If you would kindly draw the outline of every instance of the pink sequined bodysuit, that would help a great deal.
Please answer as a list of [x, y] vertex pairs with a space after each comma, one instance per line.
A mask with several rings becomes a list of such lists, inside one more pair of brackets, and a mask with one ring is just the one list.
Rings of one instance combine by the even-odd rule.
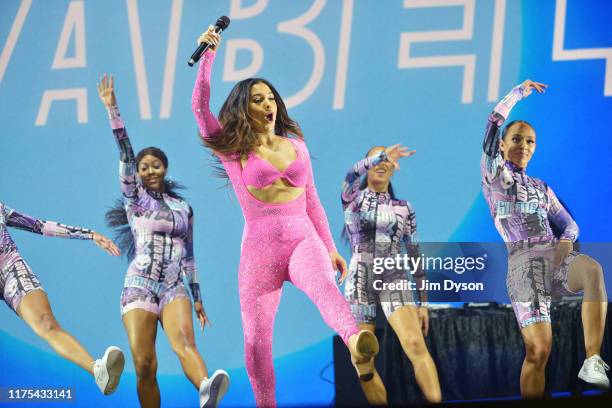
[[[347, 303], [337, 288], [329, 253], [336, 250], [325, 213], [316, 192], [308, 150], [301, 139], [289, 138], [297, 153], [296, 159], [282, 172], [252, 154], [243, 171], [239, 157], [219, 154], [240, 203], [245, 220], [239, 269], [239, 289], [244, 336], [246, 366], [258, 407], [275, 406], [275, 381], [272, 354], [272, 342], [273, 324], [284, 281], [289, 281], [305, 293], [318, 308], [326, 323], [339, 334], [347, 345], [350, 336], [359, 332]], [[221, 125], [209, 109], [210, 91], [210, 76], [215, 53], [207, 52], [200, 63], [198, 74], [193, 93], [192, 106], [202, 137], [211, 138], [219, 134]], [[262, 186], [269, 185], [281, 176], [294, 186], [304, 186], [304, 193], [294, 200], [284, 203], [266, 203], [255, 198], [247, 189], [247, 185]]]

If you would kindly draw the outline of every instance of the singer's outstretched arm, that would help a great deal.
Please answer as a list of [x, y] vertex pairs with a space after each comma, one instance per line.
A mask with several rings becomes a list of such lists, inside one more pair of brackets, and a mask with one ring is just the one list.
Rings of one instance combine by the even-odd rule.
[[218, 135], [222, 128], [220, 123], [210, 109], [210, 101], [211, 89], [210, 80], [212, 67], [216, 56], [215, 50], [220, 42], [220, 36], [209, 28], [208, 32], [203, 35], [199, 38], [199, 42], [208, 42], [214, 44], [214, 48], [206, 51], [199, 65], [198, 72], [192, 95], [192, 109], [199, 127], [200, 135], [203, 139], [209, 139]]

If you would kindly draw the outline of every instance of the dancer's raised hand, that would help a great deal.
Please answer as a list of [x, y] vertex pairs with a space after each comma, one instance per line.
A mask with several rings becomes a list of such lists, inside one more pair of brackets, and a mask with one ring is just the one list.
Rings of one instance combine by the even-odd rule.
[[117, 102], [114, 91], [114, 80], [113, 75], [109, 76], [105, 73], [100, 79], [100, 83], [97, 83], [97, 88], [100, 99], [105, 106], [108, 107], [115, 106]]
[[407, 147], [403, 146], [400, 144], [395, 144], [385, 149], [385, 153], [389, 162], [393, 165], [395, 169], [400, 169], [399, 160], [404, 157], [409, 157], [415, 154], [416, 150], [409, 151]]
[[521, 87], [523, 91], [523, 97], [526, 97], [530, 95], [534, 89], [539, 93], [544, 93], [548, 86], [546, 84], [533, 81], [532, 81], [528, 79], [521, 84]]

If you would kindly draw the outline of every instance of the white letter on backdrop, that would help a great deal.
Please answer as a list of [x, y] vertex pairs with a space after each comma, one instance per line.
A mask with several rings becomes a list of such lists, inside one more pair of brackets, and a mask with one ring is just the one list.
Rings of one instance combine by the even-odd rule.
[[137, 0], [127, 0], [128, 21], [132, 48], [135, 73], [141, 118], [144, 120], [151, 120], [151, 112], [147, 77], [144, 60], [143, 46], [140, 25]]
[[[85, 29], [84, 1], [71, 1], [69, 5], [60, 37], [52, 65], [52, 69], [79, 68], [86, 67]], [[73, 57], [68, 57], [67, 54], [69, 44], [72, 33], [74, 34], [75, 53]]]
[[77, 123], [88, 123], [87, 88], [72, 88], [72, 89], [46, 90], [43, 94], [35, 124], [37, 126], [42, 126], [46, 125], [47, 120], [50, 109], [53, 102], [73, 99], [76, 101], [77, 113]]
[[[263, 64], [263, 57], [264, 59], [263, 49], [257, 41], [250, 39], [231, 39], [227, 41], [224, 68], [224, 73], [223, 80], [228, 82], [233, 81], [237, 81], [255, 76]], [[247, 67], [240, 69], [236, 69], [236, 57], [239, 50], [245, 50], [250, 52], [252, 56], [251, 62]]]
[[348, 65], [350, 45], [352, 21], [352, 17], [354, 6], [354, 0], [343, 0], [340, 30], [339, 47], [337, 60], [336, 77], [336, 81], [334, 93], [333, 110], [340, 110], [344, 108], [344, 103], [346, 91], [346, 84], [348, 77]]
[[557, 0], [555, 12], [553, 47], [552, 61], [570, 61], [581, 60], [604, 59], [605, 63], [604, 90], [604, 96], [612, 96], [612, 48], [585, 48], [568, 50], [564, 49], [565, 25], [567, 4], [567, 0]]
[[299, 91], [285, 100], [287, 108], [295, 107], [305, 101], [314, 93], [322, 78], [325, 64], [325, 57], [324, 48], [319, 37], [310, 30], [304, 27], [309, 23], [315, 19], [321, 12], [325, 4], [326, 0], [315, 0], [311, 8], [302, 15], [292, 20], [279, 23], [278, 28], [279, 32], [291, 34], [302, 38], [309, 44], [313, 51], [314, 58], [313, 69], [310, 77], [303, 89]]
[[160, 110], [160, 118], [165, 119], [169, 118], [171, 113], [172, 99], [176, 65], [178, 46], [180, 24], [183, 4], [183, 0], [173, 0], [170, 21], [166, 54], [166, 61], [163, 80], [163, 85]]
[[506, 0], [495, 0], [495, 8], [493, 24], [493, 30], [490, 65], [488, 92], [488, 101], [493, 102], [499, 100], [499, 92], [502, 60], [503, 38], [505, 20]]
[[4, 47], [0, 56], [0, 83], [1, 83], [17, 41], [30, 8], [32, 0], [22, 0], [11, 28]]
[[230, 18], [238, 20], [239, 19], [245, 19], [253, 17], [261, 13], [265, 8], [267, 6], [268, 0], [256, 0], [254, 4], [250, 6], [242, 8], [242, 0], [231, 0], [230, 9]]
[[405, 32], [400, 35], [400, 43], [398, 59], [398, 68], [421, 68], [462, 66], [464, 70], [462, 92], [462, 103], [472, 103], [473, 97], [476, 58], [475, 54], [438, 56], [432, 57], [414, 57], [410, 55], [410, 48], [413, 43], [426, 42], [433, 42], [472, 39], [473, 33], [475, 4], [473, 0], [404, 0], [404, 8], [421, 8], [455, 6], [464, 6], [463, 27], [458, 30], [440, 30], [417, 32]]

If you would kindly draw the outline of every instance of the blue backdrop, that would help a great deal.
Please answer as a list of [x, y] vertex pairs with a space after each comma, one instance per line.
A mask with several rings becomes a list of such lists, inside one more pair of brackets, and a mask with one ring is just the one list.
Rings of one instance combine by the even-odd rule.
[[[253, 398], [245, 373], [237, 284], [237, 269], [243, 218], [233, 192], [212, 176], [209, 154], [200, 146], [190, 103], [196, 71], [185, 64], [200, 33], [221, 14], [232, 18], [213, 71], [212, 108], [217, 111], [236, 80], [255, 75], [271, 79], [289, 106], [291, 116], [301, 124], [312, 156], [317, 188], [338, 242], [343, 221], [339, 197], [341, 183], [348, 168], [372, 146], [402, 143], [418, 151], [393, 178], [397, 194], [415, 205], [421, 241], [499, 241], [480, 191], [479, 159], [485, 122], [495, 102], [516, 84], [528, 78], [550, 84], [547, 94], [533, 96], [516, 107], [511, 117], [529, 120], [537, 130], [538, 148], [528, 172], [547, 181], [569, 207], [581, 227], [581, 241], [610, 241], [612, 225], [607, 218], [612, 191], [612, 131], [607, 123], [612, 112], [612, 40], [609, 29], [612, 7], [606, 0], [386, 0], [382, 1], [352, 0], [234, 0], [230, 1], [162, 0], [55, 1], [7, 0], [0, 3], [0, 120], [3, 126], [0, 141], [0, 199], [11, 207], [36, 216], [113, 234], [104, 226], [104, 212], [119, 195], [117, 175], [118, 152], [94, 86], [101, 73], [114, 73], [119, 104], [135, 149], [153, 145], [165, 150], [170, 160], [170, 176], [190, 187], [186, 194], [196, 214], [195, 249], [206, 310], [214, 325], [196, 338], [209, 367], [230, 369], [233, 383], [224, 405], [253, 405]], [[41, 279], [60, 322], [96, 356], [110, 343], [129, 350], [119, 313], [118, 300], [126, 267], [125, 258], [110, 258], [90, 243], [48, 239], [12, 230], [21, 253]], [[330, 331], [305, 296], [287, 284], [276, 321], [274, 342], [279, 404], [328, 404], [333, 398], [333, 370], [324, 368], [332, 361]], [[110, 406], [124, 400], [130, 406], [137, 404], [131, 355], [120, 390], [112, 397], [101, 397], [90, 378], [72, 365], [62, 361], [6, 307], [0, 308], [0, 385], [72, 386], [76, 388], [77, 406]], [[161, 331], [158, 340], [159, 373], [164, 406], [196, 406], [196, 397]], [[340, 251], [349, 260], [348, 247]]]

